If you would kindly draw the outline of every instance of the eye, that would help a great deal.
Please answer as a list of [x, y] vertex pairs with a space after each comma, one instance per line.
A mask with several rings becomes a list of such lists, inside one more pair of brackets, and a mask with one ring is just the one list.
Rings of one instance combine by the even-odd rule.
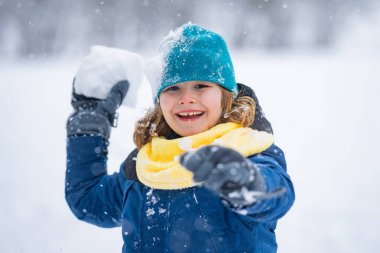
[[162, 92], [171, 92], [179, 90], [179, 87], [175, 85], [174, 85], [172, 86], [171, 86], [163, 90], [165, 91]]
[[205, 84], [198, 84], [194, 86], [196, 90], [197, 89], [201, 89], [209, 87], [209, 85]]

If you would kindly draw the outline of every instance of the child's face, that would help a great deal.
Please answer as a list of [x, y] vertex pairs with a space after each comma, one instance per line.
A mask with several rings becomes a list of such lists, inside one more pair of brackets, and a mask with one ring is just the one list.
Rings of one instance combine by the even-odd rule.
[[222, 113], [222, 107], [221, 103], [222, 99], [222, 92], [219, 85], [210, 82], [196, 81], [190, 81], [177, 84], [166, 88], [161, 94], [159, 99], [162, 112], [165, 119], [171, 129], [181, 136], [190, 136], [207, 130], [216, 125], [220, 118]]

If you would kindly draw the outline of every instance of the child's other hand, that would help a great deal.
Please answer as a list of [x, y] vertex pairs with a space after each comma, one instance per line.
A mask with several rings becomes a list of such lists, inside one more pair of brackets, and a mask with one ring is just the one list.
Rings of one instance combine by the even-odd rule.
[[263, 180], [255, 165], [250, 161], [235, 150], [229, 148], [213, 145], [209, 145], [193, 152], [188, 152], [182, 155], [180, 159], [180, 164], [193, 173], [193, 180], [196, 182], [203, 182], [204, 186], [220, 194], [225, 199], [229, 201], [235, 207], [243, 206], [251, 204], [256, 201], [251, 193], [264, 192], [264, 185]]

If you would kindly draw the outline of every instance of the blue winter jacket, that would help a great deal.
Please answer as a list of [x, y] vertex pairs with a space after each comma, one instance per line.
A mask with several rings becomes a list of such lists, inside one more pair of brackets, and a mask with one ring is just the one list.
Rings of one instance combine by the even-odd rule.
[[276, 221], [288, 211], [294, 201], [294, 190], [289, 177], [286, 172], [286, 164], [282, 150], [274, 145], [260, 154], [248, 158], [258, 166], [265, 180], [268, 192], [282, 187], [286, 189], [286, 193], [280, 197], [273, 199], [259, 201], [248, 208], [238, 213], [224, 205], [220, 197], [203, 187], [194, 187], [178, 190], [160, 190], [150, 188], [140, 183], [136, 176], [134, 159], [138, 151], [133, 151], [122, 165], [119, 173], [108, 175], [106, 166], [108, 141], [98, 136], [68, 137], [67, 147], [66, 199], [72, 211], [78, 219], [103, 227], [122, 227], [122, 234], [124, 242], [123, 253], [138, 252], [154, 253], [167, 252], [186, 252], [201, 253], [205, 252], [232, 253], [273, 253], [277, 251], [277, 245], [275, 237]]

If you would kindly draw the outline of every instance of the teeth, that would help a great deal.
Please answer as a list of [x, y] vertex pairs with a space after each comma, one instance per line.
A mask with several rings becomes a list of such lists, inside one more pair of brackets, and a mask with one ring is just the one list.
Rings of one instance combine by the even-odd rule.
[[201, 112], [191, 112], [187, 113], [179, 113], [179, 115], [184, 117], [189, 116], [199, 115], [203, 113]]

